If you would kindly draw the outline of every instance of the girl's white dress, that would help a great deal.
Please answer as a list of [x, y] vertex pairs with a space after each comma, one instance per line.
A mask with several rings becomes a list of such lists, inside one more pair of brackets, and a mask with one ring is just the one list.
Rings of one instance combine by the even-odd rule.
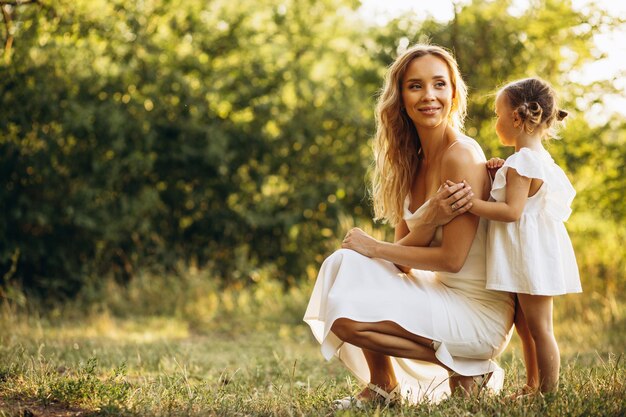
[[[363, 383], [369, 382], [369, 370], [360, 348], [342, 341], [329, 329], [337, 318], [346, 318], [363, 322], [393, 321], [411, 333], [435, 340], [436, 355], [439, 360], [457, 373], [465, 375], [478, 375], [494, 371], [488, 386], [497, 391], [502, 387], [504, 371], [492, 360], [503, 351], [510, 339], [514, 310], [513, 294], [485, 289], [485, 248], [487, 223], [481, 219], [476, 235], [463, 268], [457, 273], [432, 272], [413, 269], [409, 274], [404, 274], [388, 261], [367, 257], [348, 249], [340, 249], [327, 258], [320, 269], [304, 318], [320, 343], [323, 356], [329, 361], [334, 355]], [[405, 397], [414, 402], [426, 399], [437, 401], [449, 394], [448, 372], [440, 366], [421, 361], [392, 357], [393, 366]], [[410, 229], [419, 213], [408, 211], [408, 199], [405, 203], [405, 219]], [[441, 243], [441, 232], [439, 228], [433, 246]]]
[[572, 212], [570, 206], [576, 193], [564, 172], [553, 160], [548, 152], [544, 150], [537, 151], [522, 147], [518, 152], [510, 156], [496, 173], [491, 193], [493, 200], [501, 202], [506, 201], [506, 175], [509, 168], [513, 168], [523, 177], [542, 179], [543, 183], [535, 195], [529, 197], [519, 221], [513, 222], [490, 221], [488, 229], [487, 250], [487, 288], [497, 290], [536, 295], [557, 295], [582, 291], [575, 254], [564, 224]]

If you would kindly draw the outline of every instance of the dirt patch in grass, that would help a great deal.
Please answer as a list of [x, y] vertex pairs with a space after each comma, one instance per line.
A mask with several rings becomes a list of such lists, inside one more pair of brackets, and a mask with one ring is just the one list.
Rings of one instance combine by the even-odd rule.
[[83, 409], [78, 407], [74, 407], [59, 403], [42, 404], [41, 401], [33, 399], [6, 399], [0, 398], [0, 415], [20, 417], [76, 417], [80, 416], [83, 417], [95, 414], [95, 410]]

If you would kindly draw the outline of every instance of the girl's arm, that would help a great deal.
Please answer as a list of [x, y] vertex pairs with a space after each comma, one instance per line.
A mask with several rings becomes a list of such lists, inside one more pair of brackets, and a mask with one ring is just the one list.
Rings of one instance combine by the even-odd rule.
[[[441, 247], [415, 247], [378, 241], [372, 238], [359, 229], [352, 229], [345, 238], [342, 247], [352, 249], [367, 256], [381, 258], [397, 264], [424, 270], [431, 270], [456, 272], [462, 268], [474, 238], [479, 220], [475, 215], [466, 213], [456, 217], [443, 227], [443, 237]], [[487, 175], [484, 165], [485, 161], [480, 159], [474, 150], [468, 146], [459, 144], [446, 153], [441, 162], [442, 170], [441, 175], [443, 179], [450, 179], [455, 182], [461, 182], [465, 178], [473, 190], [483, 190], [487, 180]]]
[[506, 174], [506, 202], [494, 202], [486, 201], [476, 198], [472, 199], [472, 206], [469, 213], [492, 220], [504, 222], [513, 222], [519, 220], [523, 211], [529, 195], [532, 179], [519, 175], [515, 169], [509, 168]]

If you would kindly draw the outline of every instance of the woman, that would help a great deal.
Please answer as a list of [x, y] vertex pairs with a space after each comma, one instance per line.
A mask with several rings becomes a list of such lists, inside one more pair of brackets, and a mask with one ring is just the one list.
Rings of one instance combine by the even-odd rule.
[[492, 359], [504, 349], [510, 337], [515, 303], [509, 293], [485, 290], [485, 222], [466, 212], [465, 200], [452, 203], [451, 210], [462, 208], [456, 217], [441, 227], [433, 227], [433, 216], [440, 223], [448, 221], [434, 209], [460, 186], [437, 192], [441, 184], [465, 183], [465, 191], [486, 199], [490, 186], [483, 152], [476, 142], [460, 132], [466, 110], [466, 89], [453, 56], [440, 46], [416, 45], [399, 56], [389, 69], [377, 107], [376, 160], [373, 182], [373, 199], [376, 219], [390, 222], [395, 228], [395, 243], [379, 242], [358, 228], [348, 232], [340, 249], [326, 259], [320, 270], [305, 316], [327, 360], [335, 353], [361, 382], [370, 382], [358, 396], [338, 400], [337, 407], [344, 408], [372, 401], [390, 403], [405, 397], [415, 402], [425, 398], [436, 400], [458, 389], [468, 393], [485, 383], [495, 389], [502, 388], [503, 372]]

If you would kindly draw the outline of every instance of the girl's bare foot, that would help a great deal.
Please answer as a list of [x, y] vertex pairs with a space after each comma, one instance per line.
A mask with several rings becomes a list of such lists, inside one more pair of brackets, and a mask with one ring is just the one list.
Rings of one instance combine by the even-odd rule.
[[525, 398], [532, 397], [536, 395], [542, 395], [538, 388], [539, 387], [532, 387], [526, 384], [518, 389], [512, 394], [509, 395], [505, 398], [508, 400], [515, 400]]

